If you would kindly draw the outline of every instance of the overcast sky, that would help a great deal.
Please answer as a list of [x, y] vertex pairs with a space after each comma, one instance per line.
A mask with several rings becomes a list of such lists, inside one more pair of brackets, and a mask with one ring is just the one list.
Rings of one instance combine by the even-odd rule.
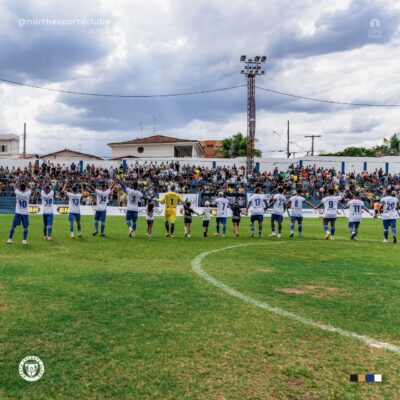
[[[299, 95], [339, 101], [387, 104], [400, 104], [399, 86], [400, 80], [400, 2], [393, 0], [364, 1], [330, 0], [311, 1], [223, 0], [71, 0], [67, 1], [33, 0], [9, 0], [0, 3], [0, 78], [58, 89], [86, 92], [121, 94], [177, 93], [245, 84], [245, 79], [240, 73], [240, 55], [267, 55], [266, 74], [257, 81], [258, 86]], [[93, 97], [62, 94], [0, 83], [0, 132], [22, 134], [24, 121], [28, 127], [28, 152], [46, 153], [66, 147], [103, 156], [112, 154], [106, 143], [158, 134], [194, 139], [224, 138], [240, 131], [246, 134], [246, 87], [226, 92], [185, 97], [146, 99], [124, 99]], [[306, 133], [323, 135], [316, 142], [317, 150], [333, 151], [352, 145], [374, 145], [400, 130], [400, 108], [361, 108], [306, 101], [260, 91], [257, 95], [257, 145], [266, 156], [281, 156], [277, 151], [285, 149], [285, 142], [274, 131], [285, 137], [287, 119], [291, 121], [292, 141], [301, 146], [292, 148], [302, 154], [301, 148], [310, 148]]]

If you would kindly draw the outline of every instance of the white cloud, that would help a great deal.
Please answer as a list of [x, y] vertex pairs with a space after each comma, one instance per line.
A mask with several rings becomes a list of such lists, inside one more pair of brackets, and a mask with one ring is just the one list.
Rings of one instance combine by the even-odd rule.
[[[19, 0], [11, 7], [1, 6], [2, 20], [0, 35], [5, 51], [3, 62], [0, 66], [0, 77], [11, 79], [29, 75], [33, 83], [71, 90], [107, 93], [164, 93], [213, 88], [244, 83], [237, 58], [242, 54], [266, 54], [271, 57], [266, 66], [266, 78], [258, 80], [258, 85], [305, 96], [342, 101], [385, 103], [398, 103], [396, 91], [400, 78], [397, 72], [397, 60], [400, 56], [398, 23], [393, 22], [399, 15], [398, 2], [381, 0], [362, 4], [349, 0], [312, 2], [236, 0], [227, 7], [225, 1], [134, 0], [94, 1], [81, 2], [76, 0], [63, 4], [42, 0], [29, 9]], [[0, 84], [0, 128], [15, 133], [22, 132], [23, 121], [28, 123], [28, 150], [45, 152], [63, 147], [73, 147], [103, 155], [111, 154], [105, 144], [109, 141], [132, 138], [139, 134], [141, 121], [146, 127], [143, 133], [152, 134], [153, 117], [157, 118], [157, 129], [161, 133], [191, 138], [221, 138], [246, 129], [246, 93], [241, 89], [221, 94], [149, 100], [124, 100], [71, 96]], [[334, 106], [288, 98], [257, 91], [258, 120], [257, 124], [258, 146], [265, 151], [284, 147], [284, 143], [271, 132], [275, 130], [284, 133], [287, 119], [291, 121], [294, 141], [302, 147], [309, 148], [309, 140], [303, 137], [305, 133], [322, 134], [316, 148], [329, 151], [351, 145], [372, 145], [400, 129], [396, 109]], [[17, 16], [26, 17], [105, 18], [110, 20], [108, 27], [79, 29], [50, 27], [32, 30], [16, 27]], [[380, 17], [384, 34], [382, 40], [368, 39], [369, 18]], [[31, 45], [28, 51], [18, 50], [25, 61], [14, 59], [13, 47]]]

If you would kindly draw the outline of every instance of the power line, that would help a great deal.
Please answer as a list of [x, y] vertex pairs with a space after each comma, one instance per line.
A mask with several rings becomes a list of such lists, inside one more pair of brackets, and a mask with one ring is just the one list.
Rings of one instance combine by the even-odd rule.
[[256, 88], [261, 90], [280, 95], [306, 100], [333, 104], [344, 105], [363, 107], [400, 107], [400, 104], [378, 104], [362, 103], [358, 103], [344, 102], [322, 99], [314, 98], [297, 95], [292, 94], [278, 91], [267, 88], [256, 86]]
[[169, 97], [173, 97], [204, 94], [211, 93], [220, 92], [235, 89], [240, 87], [244, 87], [247, 85], [239, 85], [221, 88], [205, 90], [189, 92], [177, 93], [165, 94], [141, 95], [126, 95], [116, 94], [94, 93], [72, 91], [45, 87], [14, 81], [9, 80], [0, 78], [0, 82], [3, 82], [9, 84], [27, 87], [42, 90], [67, 94], [81, 95], [86, 96], [106, 97], [121, 98], [146, 98]]
[[[29, 84], [11, 80], [0, 78], [0, 82], [12, 85], [27, 87], [35, 89], [60, 93], [87, 96], [121, 98], [152, 98], [175, 97], [194, 95], [213, 93], [231, 90], [248, 86], [246, 85], [237, 85], [214, 89], [178, 93], [158, 94], [153, 94], [147, 95], [143, 94], [133, 95], [111, 94], [107, 93], [102, 93], [80, 92], [76, 91], [50, 88], [36, 85]], [[400, 104], [387, 104], [365, 103], [361, 103], [343, 102], [339, 101], [315, 98], [288, 93], [275, 90], [258, 86], [255, 85], [256, 89], [279, 95], [305, 100], [326, 103], [330, 104], [345, 105], [359, 107], [400, 107]]]

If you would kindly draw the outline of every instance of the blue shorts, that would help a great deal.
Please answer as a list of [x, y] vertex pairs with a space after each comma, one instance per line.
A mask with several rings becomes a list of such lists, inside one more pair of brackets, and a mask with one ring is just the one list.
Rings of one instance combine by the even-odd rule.
[[138, 217], [138, 211], [127, 210], [126, 217], [126, 221], [131, 221], [131, 220], [135, 223], [137, 221]]
[[70, 213], [69, 216], [69, 222], [73, 222], [72, 223], [75, 221], [79, 223], [81, 219], [81, 214], [79, 213]]
[[14, 217], [13, 222], [13, 226], [18, 226], [22, 224], [24, 228], [27, 228], [29, 225], [29, 215], [19, 214], [15, 214]]
[[222, 225], [226, 225], [227, 221], [227, 218], [225, 217], [216, 217], [216, 223], [218, 224], [222, 223]]
[[383, 220], [383, 225], [385, 229], [388, 229], [389, 227], [396, 228], [396, 219], [390, 219], [386, 220]]
[[257, 221], [257, 222], [262, 223], [264, 218], [263, 215], [251, 215], [250, 220], [250, 221], [252, 224]]
[[99, 221], [100, 219], [103, 224], [106, 220], [107, 211], [105, 210], [101, 211], [96, 211], [95, 214], [95, 218], [94, 216], [95, 221]]
[[53, 214], [43, 214], [43, 220], [44, 226], [52, 226], [53, 224]]
[[147, 225], [152, 225], [154, 221], [153, 219], [147, 219]]
[[298, 223], [298, 224], [302, 224], [303, 218], [304, 217], [301, 217], [291, 216], [291, 223], [299, 222]]
[[329, 218], [323, 218], [323, 223], [326, 224], [330, 222], [336, 222], [337, 217], [336, 219], [336, 217], [332, 218], [333, 217]]
[[283, 221], [283, 215], [271, 214], [271, 222], [277, 221], [275, 222], [282, 223]]
[[209, 227], [209, 222], [211, 221], [207, 220], [203, 220], [202, 226], [205, 228]]
[[354, 229], [352, 228], [358, 229], [360, 224], [360, 221], [356, 221], [358, 222], [349, 222], [348, 226], [349, 226], [350, 229]]

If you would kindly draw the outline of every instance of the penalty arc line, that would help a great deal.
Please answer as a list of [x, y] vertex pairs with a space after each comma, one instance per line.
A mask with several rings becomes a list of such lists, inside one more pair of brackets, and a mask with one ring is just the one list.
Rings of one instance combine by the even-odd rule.
[[[376, 339], [326, 324], [320, 323], [308, 318], [296, 314], [279, 307], [275, 307], [265, 302], [257, 300], [250, 296], [242, 293], [218, 280], [203, 270], [202, 265], [203, 259], [212, 254], [226, 250], [248, 246], [253, 246], [257, 244], [242, 244], [222, 248], [204, 252], [194, 258], [191, 263], [192, 270], [199, 276], [222, 291], [241, 300], [246, 303], [287, 318], [315, 328], [337, 334], [341, 336], [356, 340], [374, 348], [384, 349], [395, 353], [400, 354], [400, 346], [381, 341]], [[287, 243], [287, 241], [275, 243]]]

